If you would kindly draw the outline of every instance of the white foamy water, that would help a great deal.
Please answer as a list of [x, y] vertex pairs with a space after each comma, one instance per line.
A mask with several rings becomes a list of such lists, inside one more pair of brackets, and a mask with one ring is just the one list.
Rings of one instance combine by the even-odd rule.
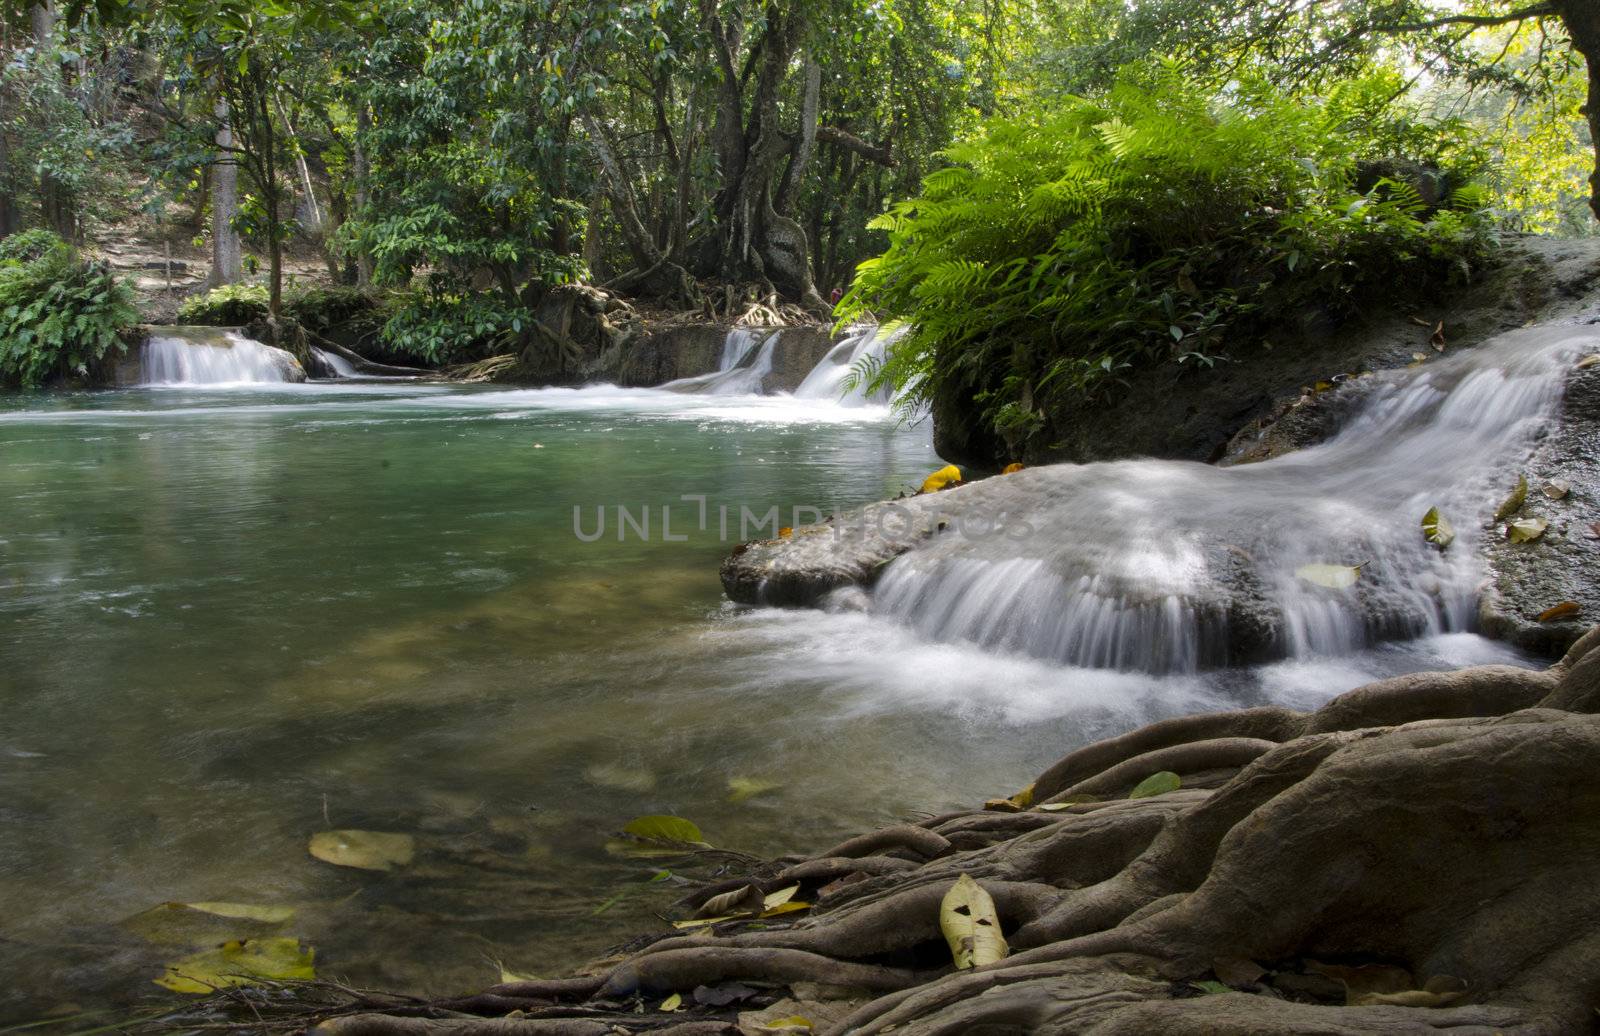
[[151, 336], [141, 349], [142, 385], [188, 385], [277, 384], [303, 380], [305, 375], [297, 360], [288, 352], [245, 337], [237, 332], [197, 327], [171, 327]]
[[766, 391], [765, 382], [772, 369], [774, 351], [782, 334], [781, 330], [755, 332], [748, 329], [736, 329], [729, 331], [724, 341], [718, 371], [703, 375], [679, 379], [660, 386], [670, 392], [728, 396], [761, 395]]
[[853, 328], [805, 378], [793, 394], [798, 398], [834, 401], [846, 406], [887, 405], [892, 401], [892, 393], [886, 389], [870, 393], [866, 390], [866, 382], [872, 373], [885, 362], [889, 350], [905, 333], [904, 327], [886, 330], [875, 326]]
[[[1550, 422], [1573, 356], [1600, 343], [1593, 328], [1547, 327], [1514, 331], [1488, 345], [1394, 375], [1372, 388], [1342, 432], [1324, 444], [1259, 464], [1225, 468], [1195, 463], [1144, 460], [1026, 470], [990, 490], [960, 489], [909, 504], [964, 525], [890, 563], [873, 595], [871, 608], [934, 641], [967, 643], [1085, 668], [1180, 672], [1263, 657], [1340, 657], [1387, 639], [1437, 636], [1474, 628], [1480, 571], [1476, 558], [1488, 515], [1511, 490], [1534, 437]], [[1453, 523], [1458, 538], [1442, 552], [1424, 541], [1420, 519], [1435, 506]], [[1330, 589], [1300, 575], [1305, 565], [1360, 566], [1355, 586]], [[963, 519], [999, 519], [1017, 535], [966, 534]]]

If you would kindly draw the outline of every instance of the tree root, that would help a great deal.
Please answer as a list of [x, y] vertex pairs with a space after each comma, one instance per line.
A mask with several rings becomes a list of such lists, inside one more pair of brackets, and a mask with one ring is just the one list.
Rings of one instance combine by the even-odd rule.
[[[1342, 695], [1310, 715], [1272, 708], [1168, 721], [1074, 751], [1035, 781], [1033, 801], [1122, 794], [1153, 771], [1172, 770], [1216, 787], [1013, 812], [965, 811], [874, 832], [748, 880], [769, 889], [799, 882], [815, 908], [791, 926], [666, 938], [642, 948], [598, 978], [497, 985], [478, 1003], [603, 1005], [733, 980], [801, 988], [809, 995], [876, 994], [828, 1033], [952, 1036], [959, 1033], [1188, 1034], [1505, 1032], [1526, 1034], [1588, 1031], [1600, 990], [1600, 826], [1600, 664], [1600, 629], [1545, 673], [1495, 666], [1385, 680]], [[1013, 954], [987, 967], [955, 972], [939, 927], [940, 902], [963, 873], [991, 894]], [[596, 1031], [594, 1018], [534, 1018], [515, 1019], [348, 1017], [326, 1023], [329, 1036], [513, 1036]], [[1313, 962], [1380, 963], [1412, 978], [1416, 991], [1395, 1002], [1353, 1007], [1292, 979]], [[1261, 981], [1232, 980], [1239, 991], [1202, 996], [1226, 960], [1256, 961]], [[649, 1014], [621, 1031], [662, 1031]], [[1457, 1002], [1422, 988], [1436, 978]]]

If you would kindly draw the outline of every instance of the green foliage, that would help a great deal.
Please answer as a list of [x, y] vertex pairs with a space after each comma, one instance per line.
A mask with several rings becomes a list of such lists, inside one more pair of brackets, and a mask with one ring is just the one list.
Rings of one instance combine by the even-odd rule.
[[533, 311], [520, 304], [509, 304], [499, 294], [428, 291], [404, 294], [395, 299], [380, 336], [391, 354], [435, 365], [472, 360], [495, 352], [512, 351], [534, 327]]
[[268, 311], [268, 293], [266, 287], [257, 284], [237, 283], [216, 288], [204, 294], [190, 297], [180, 305], [177, 315], [180, 322], [189, 324], [234, 327], [242, 326], [265, 317]]
[[30, 262], [40, 258], [65, 244], [61, 237], [52, 231], [44, 229], [32, 229], [11, 235], [0, 240], [0, 261]]
[[310, 288], [292, 295], [287, 301], [285, 308], [289, 316], [311, 331], [324, 335], [336, 328], [350, 328], [357, 325], [364, 330], [377, 330], [375, 320], [379, 310], [379, 302], [372, 292], [356, 287], [335, 286]]
[[993, 432], [1013, 447], [1044, 430], [1046, 413], [1112, 387], [1123, 370], [1161, 363], [1204, 366], [1239, 358], [1228, 351], [1285, 318], [1311, 310], [1345, 314], [1370, 294], [1417, 291], [1468, 276], [1492, 244], [1481, 190], [1471, 185], [1483, 162], [1456, 125], [1422, 123], [1390, 105], [1384, 81], [1358, 81], [1315, 103], [1258, 85], [1235, 85], [1226, 102], [1187, 79], [1181, 66], [1130, 69], [1104, 97], [1066, 99], [1047, 111], [989, 122], [981, 133], [949, 150], [952, 165], [925, 178], [921, 196], [894, 206], [874, 223], [891, 235], [887, 253], [861, 264], [854, 287], [838, 309], [844, 321], [870, 315], [907, 320], [912, 329], [871, 382], [903, 389], [902, 406], [918, 409], [944, 391], [977, 398]]
[[[0, 259], [0, 384], [32, 388], [56, 379], [76, 377], [94, 378], [102, 372], [104, 362], [125, 348], [119, 334], [139, 320], [130, 290], [110, 273], [103, 263], [81, 261], [70, 247], [58, 240], [31, 259]], [[30, 248], [44, 239], [34, 238]]]

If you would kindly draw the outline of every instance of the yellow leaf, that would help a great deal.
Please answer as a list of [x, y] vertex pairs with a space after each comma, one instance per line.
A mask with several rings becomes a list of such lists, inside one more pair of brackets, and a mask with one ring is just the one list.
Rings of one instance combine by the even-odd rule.
[[1542, 612], [1538, 617], [1539, 622], [1549, 622], [1578, 615], [1582, 609], [1579, 603], [1571, 601], [1565, 601], [1551, 607]]
[[1437, 507], [1432, 507], [1424, 516], [1421, 523], [1426, 541], [1438, 547], [1442, 550], [1450, 545], [1456, 536], [1452, 525], [1440, 512]]
[[309, 845], [309, 853], [318, 859], [340, 866], [381, 871], [391, 870], [395, 866], [403, 866], [411, 862], [415, 851], [414, 838], [405, 834], [356, 830], [321, 831], [312, 836]]
[[208, 901], [167, 905], [186, 908], [226, 918], [255, 921], [268, 924], [280, 924], [290, 919], [294, 914], [294, 909], [286, 907], [262, 906], [237, 903]]
[[733, 777], [728, 780], [727, 785], [730, 793], [727, 801], [731, 803], [738, 803], [779, 790], [783, 786], [776, 782], [744, 777]]
[[155, 983], [174, 992], [207, 994], [219, 989], [248, 984], [260, 980], [314, 979], [315, 975], [313, 964], [314, 950], [300, 946], [299, 939], [284, 937], [227, 942], [172, 963]]
[[737, 919], [732, 915], [716, 917], [703, 918], [671, 922], [674, 928], [682, 930], [705, 927], [722, 922]]
[[809, 910], [813, 904], [805, 902], [791, 900], [771, 907], [763, 911], [759, 916], [765, 918], [778, 916], [789, 913]]
[[1150, 797], [1178, 790], [1181, 786], [1181, 778], [1177, 773], [1170, 771], [1162, 771], [1151, 775], [1140, 782], [1133, 788], [1128, 797], [1134, 799]]
[[659, 1009], [664, 1012], [676, 1012], [682, 1010], [682, 996], [678, 993], [674, 993], [662, 1002]]
[[1308, 564], [1296, 569], [1295, 574], [1299, 579], [1332, 589], [1346, 589], [1355, 585], [1359, 579], [1362, 566], [1345, 566], [1326, 564]]
[[773, 1019], [762, 1024], [761, 1029], [773, 1032], [811, 1032], [814, 1028], [813, 1023], [807, 1018], [800, 1016], [790, 1016], [781, 1018]]
[[1504, 521], [1513, 515], [1523, 507], [1528, 493], [1528, 484], [1525, 476], [1519, 476], [1519, 480], [1511, 495], [1506, 498], [1496, 510], [1493, 517], [1495, 522]]
[[966, 969], [995, 963], [1008, 955], [1009, 950], [1001, 930], [994, 901], [990, 894], [968, 875], [962, 873], [942, 900], [940, 911], [940, 927], [948, 942], [957, 968]]
[[1015, 473], [1024, 470], [1024, 465], [1019, 462], [1014, 462], [1009, 464], [1002, 470], [1001, 474], [1006, 475]]
[[799, 883], [786, 888], [766, 895], [763, 900], [763, 909], [769, 911], [792, 900], [799, 890]]
[[948, 465], [927, 477], [921, 487], [920, 493], [933, 493], [960, 484], [964, 481], [960, 468], [954, 465]]
[[1600, 354], [1593, 354], [1583, 358], [1576, 365], [1577, 369], [1585, 369], [1600, 363]]
[[1538, 539], [1543, 536], [1548, 526], [1548, 522], [1541, 518], [1527, 518], [1510, 523], [1507, 527], [1507, 538], [1514, 544], [1528, 543]]
[[1020, 809], [1028, 809], [1034, 804], [1034, 797], [1035, 785], [1031, 784], [1010, 797], [1010, 801]]

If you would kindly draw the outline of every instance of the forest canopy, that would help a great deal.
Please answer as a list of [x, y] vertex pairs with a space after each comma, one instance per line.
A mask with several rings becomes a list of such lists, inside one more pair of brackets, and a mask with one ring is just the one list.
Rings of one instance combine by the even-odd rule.
[[[1258, 205], [1290, 206], [1270, 234], [1300, 236], [1294, 251], [1338, 264], [1413, 220], [1417, 251], [1469, 255], [1492, 228], [1588, 235], [1596, 105], [1589, 105], [1600, 16], [1582, 0], [1381, 0], [1043, 0], [806, 0], [802, 2], [491, 0], [105, 0], [27, 4], [4, 4], [0, 234], [42, 226], [79, 245], [136, 216], [157, 236], [203, 245], [217, 286], [260, 275], [271, 315], [284, 312], [284, 249], [319, 254], [332, 282], [384, 292], [379, 322], [391, 354], [439, 364], [519, 349], [535, 332], [539, 302], [558, 286], [582, 281], [671, 308], [725, 314], [756, 300], [785, 301], [820, 317], [875, 315], [927, 323], [914, 341], [932, 344], [939, 315], [915, 300], [965, 286], [947, 276], [912, 288], [907, 231], [917, 217], [1020, 161], [1032, 191], [1080, 161], [1151, 160], [1158, 180], [1177, 171], [1153, 151], [1158, 122], [1189, 106], [1194, 140], [1237, 148], [1229, 133], [1307, 113], [1269, 148], [1229, 170], [1223, 155], [1190, 153], [1208, 187], [1189, 200], [1239, 241], [1260, 231]], [[1202, 285], [1198, 297], [1163, 301], [1150, 283], [1123, 289], [1137, 333], [1059, 364], [1054, 353], [1018, 378], [1083, 389], [1156, 339], [1182, 332], [1180, 356], [1202, 359], [1217, 332], [1261, 307], [1257, 284]], [[944, 238], [940, 262], [1024, 263], [1042, 256], [1040, 211], [1024, 233], [1008, 212], [981, 254], [959, 255], [966, 241]], [[1391, 174], [1408, 162], [1450, 195], [1412, 204], [1405, 176], [1366, 176], [1385, 161]], [[1151, 259], [1130, 239], [1095, 263], [1202, 268], [1196, 257]], [[1166, 218], [1174, 211], [1152, 195], [1112, 219]], [[1335, 214], [1347, 195], [1369, 197], [1360, 232]], [[1141, 182], [1117, 173], [1103, 185], [1132, 199]], [[1105, 237], [1105, 226], [1065, 242], [1068, 252]], [[915, 348], [895, 378], [926, 370]], [[1035, 315], [1061, 331], [1061, 313]]]

